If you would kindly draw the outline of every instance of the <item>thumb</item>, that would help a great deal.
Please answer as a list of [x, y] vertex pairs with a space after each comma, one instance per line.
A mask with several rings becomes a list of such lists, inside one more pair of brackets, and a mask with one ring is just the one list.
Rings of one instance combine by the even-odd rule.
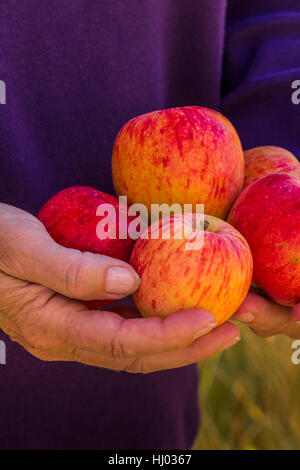
[[1, 210], [0, 215], [0, 269], [7, 274], [28, 281], [40, 284], [68, 297], [83, 300], [104, 299], [119, 299], [132, 293], [138, 288], [140, 280], [138, 275], [130, 265], [123, 261], [106, 256], [63, 247], [57, 244], [50, 236], [43, 225], [34, 217], [21, 210], [6, 206], [11, 213], [1, 218]]

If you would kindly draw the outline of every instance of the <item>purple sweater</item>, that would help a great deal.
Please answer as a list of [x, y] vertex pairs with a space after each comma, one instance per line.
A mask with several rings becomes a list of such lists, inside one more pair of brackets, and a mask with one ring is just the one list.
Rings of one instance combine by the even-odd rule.
[[[113, 192], [110, 164], [113, 141], [120, 127], [131, 117], [159, 108], [195, 104], [218, 109], [231, 119], [240, 134], [244, 147], [272, 144], [284, 146], [300, 156], [300, 107], [292, 103], [292, 82], [300, 79], [300, 0], [294, 0], [145, 0], [25, 0], [0, 0], [0, 79], [6, 83], [6, 104], [0, 104], [0, 201], [17, 206], [35, 214], [42, 204], [58, 190], [73, 185], [89, 185], [109, 193]], [[18, 448], [51, 449], [91, 448], [96, 449], [182, 449], [191, 447], [198, 429], [198, 382], [196, 366], [145, 375], [133, 375], [65, 362], [48, 363], [37, 360], [1, 332], [0, 337], [7, 345], [7, 364], [0, 367], [0, 449]]]

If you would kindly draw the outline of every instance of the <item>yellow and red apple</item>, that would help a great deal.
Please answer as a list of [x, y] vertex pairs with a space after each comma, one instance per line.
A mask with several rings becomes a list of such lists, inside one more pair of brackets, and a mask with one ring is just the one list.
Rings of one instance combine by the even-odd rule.
[[249, 149], [244, 152], [245, 162], [245, 168], [244, 189], [253, 182], [269, 174], [282, 173], [282, 172], [292, 174], [300, 177], [300, 164], [295, 155], [283, 148], [275, 146], [262, 146]]
[[[191, 219], [183, 224], [190, 224], [190, 230], [195, 238], [202, 230], [203, 240], [203, 245], [195, 249], [189, 249], [190, 238], [186, 235], [177, 240], [176, 235], [180, 231], [182, 236], [182, 220], [181, 215], [166, 217], [152, 224], [136, 243], [131, 255], [130, 262], [141, 277], [141, 283], [138, 290], [134, 295], [134, 299], [139, 310], [144, 317], [154, 316], [165, 317], [177, 311], [197, 308], [209, 310], [215, 317], [219, 325], [232, 316], [244, 299], [250, 286], [252, 275], [252, 256], [247, 243], [240, 233], [227, 223], [212, 216], [205, 215], [204, 231], [195, 224], [195, 213]], [[169, 240], [163, 237], [168, 224], [171, 228]]]
[[[127, 195], [129, 204], [142, 203], [150, 210], [151, 204], [205, 204], [205, 213], [225, 219], [234, 201], [242, 189], [244, 177], [244, 159], [240, 140], [236, 131], [228, 119], [218, 112], [198, 106], [187, 106], [151, 112], [134, 118], [125, 124], [118, 134], [114, 144], [112, 159], [112, 168], [114, 187], [118, 195]], [[193, 205], [193, 212], [197, 209]]]
[[253, 282], [263, 290], [273, 301], [286, 306], [293, 306], [300, 301], [300, 179], [295, 176], [281, 173], [266, 176], [254, 182], [244, 190], [235, 203], [232, 209], [228, 220], [246, 239], [250, 247], [253, 258]]

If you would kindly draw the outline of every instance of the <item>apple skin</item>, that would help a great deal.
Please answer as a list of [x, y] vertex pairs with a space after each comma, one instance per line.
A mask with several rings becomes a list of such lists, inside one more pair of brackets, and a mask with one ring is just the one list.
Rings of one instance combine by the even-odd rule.
[[277, 303], [286, 306], [293, 306], [300, 301], [300, 179], [294, 176], [283, 173], [279, 173], [266, 176], [253, 183], [243, 191], [235, 203], [227, 220], [246, 238], [252, 253], [254, 266], [253, 271], [253, 283], [259, 287], [273, 300]]
[[238, 308], [248, 292], [252, 276], [252, 256], [247, 243], [240, 233], [227, 223], [214, 217], [206, 215], [205, 220], [208, 227], [204, 232], [204, 242], [202, 248], [193, 251], [185, 249], [187, 238], [177, 239], [162, 239], [161, 231], [169, 221], [175, 232], [181, 225], [180, 219], [176, 216], [166, 217], [154, 223], [159, 230], [159, 239], [147, 239], [139, 238], [134, 247], [129, 261], [141, 277], [141, 283], [139, 289], [134, 295], [135, 302], [143, 317], [155, 316], [164, 317], [181, 310], [194, 309], [205, 309], [209, 311], [215, 316], [218, 325], [230, 318]]
[[275, 146], [263, 146], [249, 149], [244, 152], [245, 164], [245, 169], [244, 188], [245, 188], [257, 180], [270, 174], [281, 173], [288, 173], [300, 177], [300, 164], [295, 155], [283, 148]]
[[[143, 203], [150, 210], [151, 204], [205, 204], [205, 213], [225, 219], [234, 201], [242, 189], [244, 176], [244, 157], [239, 137], [229, 120], [219, 113], [207, 108], [196, 106], [187, 106], [156, 111], [133, 118], [123, 126], [116, 138], [112, 156], [112, 171], [115, 190], [118, 195], [127, 195], [129, 203]], [[195, 205], [191, 210], [196, 211]]]
[[[117, 198], [113, 196], [99, 191], [87, 186], [74, 186], [65, 189], [59, 192], [48, 200], [40, 210], [37, 216], [39, 220], [43, 223], [50, 236], [59, 244], [65, 247], [105, 255], [122, 260], [128, 261], [135, 241], [128, 236], [127, 239], [99, 239], [96, 233], [96, 227], [102, 217], [95, 214], [98, 207], [103, 204], [110, 204], [116, 208], [116, 232], [118, 236], [119, 224], [118, 210], [119, 208], [119, 202]], [[84, 302], [89, 308], [94, 309], [107, 304], [112, 303], [112, 300], [93, 300]], [[128, 223], [132, 219], [128, 216]]]

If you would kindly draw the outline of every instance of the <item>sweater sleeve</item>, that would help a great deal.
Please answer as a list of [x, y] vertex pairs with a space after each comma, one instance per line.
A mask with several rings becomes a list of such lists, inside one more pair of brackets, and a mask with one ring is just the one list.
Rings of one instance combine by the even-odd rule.
[[221, 111], [233, 122], [239, 132], [244, 149], [256, 146], [267, 145], [276, 145], [284, 147], [291, 151], [300, 159], [300, 0], [252, 0], [244, 3], [239, 0], [228, 0], [226, 26], [226, 33], [223, 70]]

